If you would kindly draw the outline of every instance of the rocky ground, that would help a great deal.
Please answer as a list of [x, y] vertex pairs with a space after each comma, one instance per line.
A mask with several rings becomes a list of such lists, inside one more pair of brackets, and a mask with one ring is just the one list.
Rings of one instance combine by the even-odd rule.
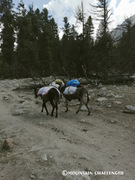
[[[28, 88], [32, 83], [32, 79], [22, 79], [20, 80], [0, 80], [0, 180], [84, 180], [131, 180], [135, 179], [134, 166], [135, 168], [135, 86], [128, 86], [124, 85], [120, 86], [112, 85], [105, 86], [101, 85], [95, 86], [87, 85], [86, 87], [88, 90], [90, 98], [89, 106], [91, 110], [91, 115], [88, 116], [84, 106], [78, 115], [75, 113], [79, 103], [75, 101], [70, 102], [69, 112], [65, 113], [64, 101], [63, 97], [59, 106], [59, 114], [58, 118], [47, 116], [45, 112], [41, 113], [41, 100], [34, 98], [33, 90]], [[2, 149], [4, 141], [9, 138], [13, 141], [11, 144], [11, 150], [6, 150]], [[89, 172], [90, 175], [71, 175], [74, 173], [83, 173]], [[48, 103], [48, 110], [51, 111], [51, 107]], [[107, 175], [107, 173], [111, 173], [111, 175]]]

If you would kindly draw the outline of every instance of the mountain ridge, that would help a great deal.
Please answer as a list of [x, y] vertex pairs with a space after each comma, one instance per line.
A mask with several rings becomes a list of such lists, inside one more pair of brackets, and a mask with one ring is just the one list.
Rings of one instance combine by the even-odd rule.
[[126, 19], [122, 22], [123, 23], [119, 25], [114, 29], [112, 30], [111, 34], [113, 38], [115, 41], [120, 41], [118, 40], [122, 37], [122, 33], [127, 31], [126, 30], [124, 27], [126, 24], [128, 20], [130, 20], [132, 24], [132, 26], [135, 25], [135, 14], [130, 17]]

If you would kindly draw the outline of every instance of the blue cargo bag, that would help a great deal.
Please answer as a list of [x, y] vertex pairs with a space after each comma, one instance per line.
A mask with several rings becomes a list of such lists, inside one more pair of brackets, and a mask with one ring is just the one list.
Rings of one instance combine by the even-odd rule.
[[76, 87], [80, 85], [80, 82], [76, 79], [72, 79], [74, 80], [69, 80], [66, 84], [67, 87], [70, 86]]

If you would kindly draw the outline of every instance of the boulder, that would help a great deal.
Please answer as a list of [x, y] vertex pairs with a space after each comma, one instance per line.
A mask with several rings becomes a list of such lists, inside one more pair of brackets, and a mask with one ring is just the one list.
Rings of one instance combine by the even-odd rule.
[[2, 148], [2, 149], [7, 150], [9, 150], [13, 148], [13, 139], [11, 138], [7, 138], [4, 142]]
[[125, 107], [128, 111], [135, 112], [135, 106], [131, 105], [126, 105]]

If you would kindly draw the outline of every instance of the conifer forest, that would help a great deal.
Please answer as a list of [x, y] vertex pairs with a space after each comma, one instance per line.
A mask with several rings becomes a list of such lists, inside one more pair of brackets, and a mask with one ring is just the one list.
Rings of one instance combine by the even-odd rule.
[[51, 16], [45, 7], [42, 11], [38, 9], [34, 9], [32, 4], [26, 10], [23, 1], [21, 1], [16, 8], [11, 0], [3, 0], [0, 5], [0, 25], [1, 29], [0, 36], [0, 78], [24, 78], [33, 76], [35, 77], [39, 75], [44, 77], [52, 75], [67, 75], [70, 77], [81, 77], [86, 76], [89, 78], [95, 74], [101, 78], [106, 77], [110, 74], [117, 73], [115, 74], [133, 73], [135, 68], [135, 27], [130, 20], [127, 20], [125, 25], [123, 28], [123, 33], [117, 42], [114, 38], [113, 38], [109, 29], [110, 19], [110, 11], [108, 7], [108, 2], [106, 1], [99, 0], [99, 5], [95, 6], [95, 12], [93, 13], [97, 13], [96, 8], [100, 8], [100, 14], [98, 15], [100, 22], [96, 37], [93, 36], [94, 32], [94, 26], [92, 16], [90, 13], [87, 19], [83, 10], [83, 4], [79, 5], [76, 14], [76, 19], [82, 27], [82, 33], [78, 33], [75, 26], [70, 24], [67, 17], [63, 17], [63, 25], [62, 29], [63, 33], [62, 38], [59, 37], [59, 29], [54, 17]]

